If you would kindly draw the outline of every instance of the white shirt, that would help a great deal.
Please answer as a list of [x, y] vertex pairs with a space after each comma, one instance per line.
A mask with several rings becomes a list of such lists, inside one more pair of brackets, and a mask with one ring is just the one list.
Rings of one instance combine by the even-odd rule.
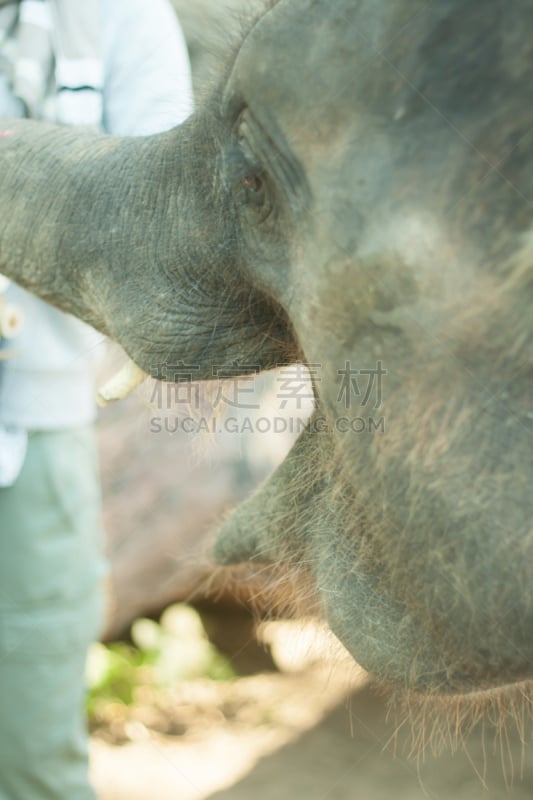
[[[10, 285], [5, 298], [22, 309], [25, 319], [22, 333], [8, 345], [20, 352], [19, 356], [0, 363], [0, 428], [4, 429], [0, 442], [0, 486], [12, 483], [22, 464], [20, 443], [25, 431], [71, 428], [92, 422], [96, 415], [93, 371], [94, 355], [103, 339], [101, 335], [73, 317], [57, 310], [15, 285]], [[192, 112], [192, 89], [189, 59], [183, 34], [168, 0], [102, 0], [102, 43], [105, 75], [103, 128], [110, 134], [124, 136], [147, 135], [167, 130], [182, 122]], [[17, 114], [17, 105], [5, 81], [0, 80], [0, 116]]]

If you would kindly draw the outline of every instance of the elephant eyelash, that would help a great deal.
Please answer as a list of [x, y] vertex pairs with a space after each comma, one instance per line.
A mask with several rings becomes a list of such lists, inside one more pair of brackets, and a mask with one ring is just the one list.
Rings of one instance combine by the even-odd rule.
[[226, 166], [228, 183], [235, 184], [241, 184], [245, 186], [250, 182], [252, 182], [260, 177], [265, 175], [265, 171], [262, 165], [256, 159], [250, 158], [240, 145], [236, 143], [228, 152], [226, 158]]
[[300, 213], [309, 202], [310, 192], [305, 173], [301, 165], [295, 157], [280, 131], [269, 131], [257, 121], [247, 107], [239, 117], [235, 133], [238, 138], [239, 148], [252, 170], [255, 168], [255, 176], [269, 182], [271, 191], [275, 192], [279, 202], [286, 202], [293, 212]]
[[225, 158], [225, 180], [227, 189], [233, 193], [237, 204], [246, 213], [254, 215], [249, 221], [263, 224], [270, 218], [275, 219], [273, 199], [274, 195], [271, 181], [268, 174], [263, 165], [254, 158], [251, 150], [244, 139], [240, 138], [228, 151]]

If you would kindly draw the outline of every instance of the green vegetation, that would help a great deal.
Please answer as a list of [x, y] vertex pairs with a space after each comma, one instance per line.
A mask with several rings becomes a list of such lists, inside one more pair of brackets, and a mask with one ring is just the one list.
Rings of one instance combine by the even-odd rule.
[[110, 704], [129, 706], [135, 703], [138, 695], [144, 688], [161, 689], [167, 688], [181, 681], [203, 678], [219, 681], [232, 680], [236, 675], [229, 661], [217, 651], [208, 640], [199, 615], [190, 607], [182, 604], [170, 607], [164, 612], [159, 623], [146, 619], [139, 619], [133, 624], [131, 632], [132, 644], [120, 642], [108, 645], [96, 644], [90, 650], [87, 667], [87, 677], [89, 690], [87, 704], [90, 721], [98, 716], [103, 706]]

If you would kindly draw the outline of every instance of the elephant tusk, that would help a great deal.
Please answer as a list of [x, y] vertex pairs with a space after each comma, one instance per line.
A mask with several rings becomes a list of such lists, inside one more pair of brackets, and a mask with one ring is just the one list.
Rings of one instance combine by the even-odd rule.
[[99, 406], [104, 407], [116, 401], [123, 399], [141, 385], [148, 376], [148, 374], [135, 364], [132, 360], [128, 360], [128, 362], [102, 387], [98, 390], [96, 401]]
[[1, 274], [0, 275], [0, 294], [4, 293], [6, 291], [10, 284], [10, 279], [5, 276]]

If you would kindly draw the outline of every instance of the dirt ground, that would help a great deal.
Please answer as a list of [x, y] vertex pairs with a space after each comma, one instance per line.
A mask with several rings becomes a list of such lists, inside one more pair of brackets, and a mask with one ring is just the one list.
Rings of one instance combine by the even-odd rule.
[[397, 721], [388, 717], [386, 704], [372, 689], [364, 673], [337, 666], [333, 670], [324, 659], [307, 664], [282, 663], [285, 671], [263, 673], [226, 682], [199, 680], [181, 683], [157, 698], [146, 696], [133, 710], [114, 717], [114, 729], [100, 730], [92, 739], [92, 775], [101, 800], [302, 800], [473, 800], [479, 798], [521, 800], [533, 797], [533, 746], [530, 723], [524, 737], [530, 742], [524, 745], [517, 731], [497, 737], [488, 729], [479, 728], [470, 734], [461, 752], [410, 757], [408, 725], [397, 731]]

